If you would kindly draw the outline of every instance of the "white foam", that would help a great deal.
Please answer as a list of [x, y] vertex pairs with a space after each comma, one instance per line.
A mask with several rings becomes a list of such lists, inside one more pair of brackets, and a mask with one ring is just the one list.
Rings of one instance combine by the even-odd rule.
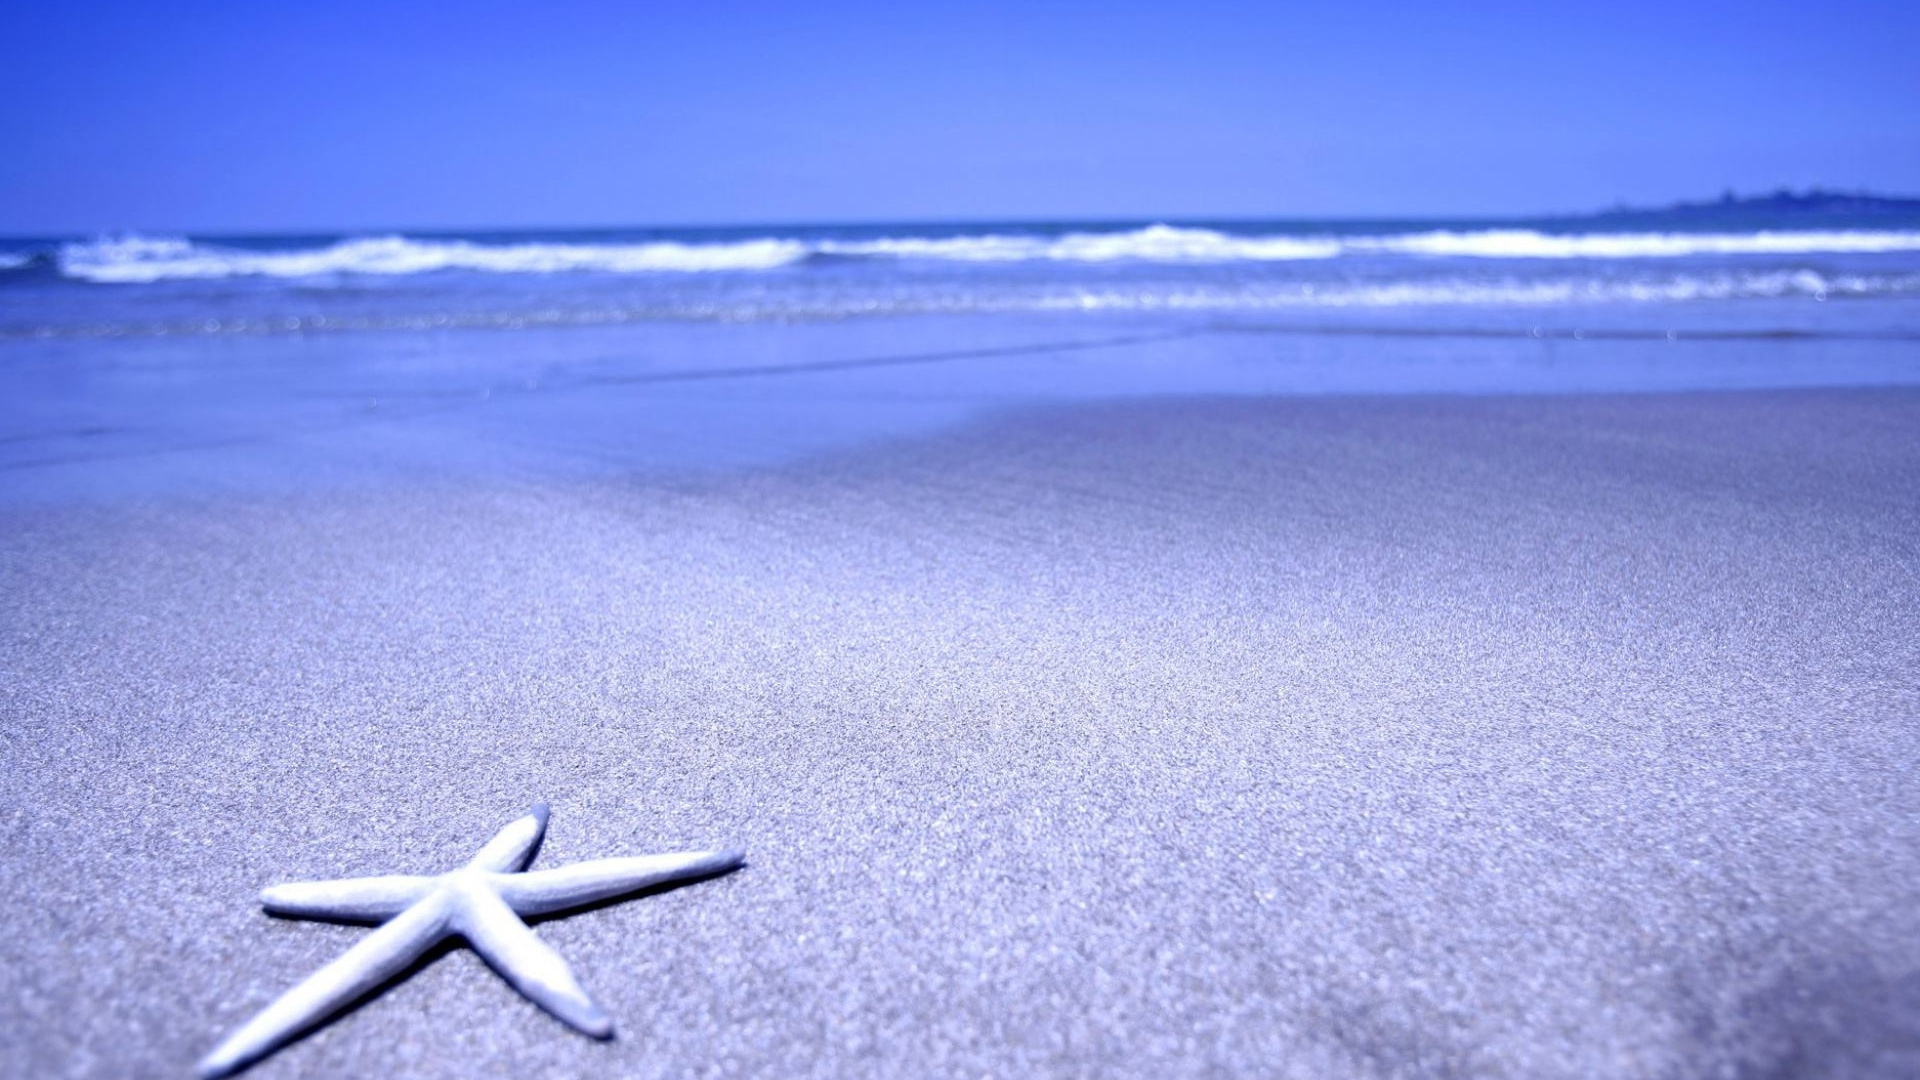
[[1634, 280], [1606, 280], [1586, 277], [1411, 280], [1365, 284], [1301, 284], [1288, 287], [1266, 285], [1241, 288], [1195, 287], [1180, 289], [1085, 288], [1051, 293], [1035, 299], [1004, 298], [1006, 306], [1066, 310], [1219, 310], [1285, 308], [1371, 308], [1645, 303], [1753, 299], [1855, 297], [1920, 294], [1920, 274], [1874, 275], [1825, 275], [1807, 270], [1756, 273], [1692, 274]]
[[1433, 256], [1500, 258], [1586, 258], [1590, 259], [1665, 258], [1696, 255], [1878, 253], [1920, 250], [1920, 231], [1764, 231], [1749, 233], [1615, 233], [1551, 234], [1530, 230], [1484, 230], [1468, 232], [1436, 231], [1394, 236], [1349, 239], [1345, 245], [1350, 251]]
[[922, 284], [843, 289], [754, 289], [635, 297], [633, 303], [475, 310], [394, 312], [294, 317], [270, 315], [160, 323], [0, 326], [0, 337], [234, 334], [598, 325], [669, 320], [744, 322], [931, 314], [1055, 311], [1215, 311], [1499, 307], [1510, 308], [1761, 299], [1829, 299], [1920, 296], [1920, 273], [1826, 274], [1804, 270], [1690, 273], [1609, 280], [1582, 275], [1523, 277], [1514, 275], [1462, 276], [1366, 283], [1247, 282], [1240, 285], [1159, 282], [1132, 286], [1047, 284], [956, 288]]
[[512, 274], [550, 274], [577, 271], [612, 273], [684, 273], [770, 270], [792, 265], [813, 255], [967, 263], [1017, 262], [1195, 264], [1268, 263], [1353, 257], [1615, 260], [1715, 256], [1920, 252], [1920, 230], [1766, 231], [1747, 233], [1606, 233], [1554, 234], [1522, 229], [1423, 232], [1387, 235], [1237, 235], [1210, 229], [1155, 225], [1134, 230], [1037, 235], [987, 233], [948, 237], [904, 236], [857, 240], [807, 240], [778, 236], [723, 242], [562, 243], [546, 242], [503, 244], [396, 236], [347, 239], [324, 247], [287, 251], [261, 251], [168, 238], [133, 236], [64, 245], [58, 257], [65, 275], [93, 282], [131, 283], [244, 276], [307, 278], [344, 274], [403, 275], [449, 270]]
[[996, 234], [939, 238], [908, 237], [820, 243], [815, 250], [831, 254], [980, 262], [1037, 260], [1071, 262], [1233, 263], [1328, 259], [1348, 255], [1393, 255], [1471, 258], [1576, 258], [1599, 259], [1660, 258], [1694, 255], [1876, 253], [1920, 250], [1920, 231], [1766, 231], [1751, 233], [1617, 233], [1553, 234], [1523, 229], [1427, 232], [1376, 236], [1350, 235], [1291, 236], [1230, 234], [1210, 229], [1155, 225], [1136, 230], [1104, 233], [1079, 232], [1054, 237]]
[[254, 251], [198, 244], [183, 239], [130, 237], [67, 245], [60, 252], [61, 271], [69, 276], [96, 282], [139, 283], [171, 279], [201, 279], [247, 276], [303, 278], [337, 274], [402, 275], [452, 269], [501, 273], [697, 271], [770, 269], [806, 257], [806, 247], [794, 240], [765, 239], [719, 244], [664, 242], [629, 244], [574, 244], [540, 243], [488, 245], [461, 240], [419, 240], [390, 236], [342, 241], [324, 248], [290, 251]]
[[1277, 261], [1333, 258], [1342, 252], [1338, 239], [1271, 236], [1233, 236], [1213, 230], [1155, 225], [1132, 231], [1104, 233], [1078, 232], [1055, 237], [993, 234], [942, 238], [887, 238], [869, 241], [831, 241], [820, 244], [818, 250], [831, 254], [968, 261], [1021, 261], [1104, 262], [1126, 260], [1173, 263], [1194, 262]]

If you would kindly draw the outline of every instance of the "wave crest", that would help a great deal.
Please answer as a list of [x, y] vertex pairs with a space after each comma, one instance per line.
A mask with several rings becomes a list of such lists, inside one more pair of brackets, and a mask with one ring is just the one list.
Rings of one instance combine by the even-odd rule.
[[[254, 276], [294, 279], [344, 275], [396, 276], [451, 270], [504, 274], [608, 273], [643, 274], [769, 271], [808, 261], [897, 260], [978, 264], [1015, 262], [1193, 264], [1269, 263], [1354, 257], [1535, 260], [1550, 259], [1622, 260], [1709, 256], [1860, 254], [1920, 251], [1920, 230], [1768, 231], [1745, 233], [1549, 233], [1528, 229], [1444, 230], [1397, 234], [1286, 235], [1233, 233], [1207, 228], [1154, 225], [1133, 230], [1039, 235], [1010, 233], [834, 239], [770, 236], [730, 241], [564, 242], [487, 243], [461, 239], [419, 239], [396, 235], [345, 239], [322, 247], [288, 250], [256, 250], [167, 237], [129, 236], [62, 245], [56, 256], [60, 271], [69, 278], [105, 284]], [[22, 257], [0, 254], [0, 269], [25, 264]]]
[[1553, 234], [1530, 230], [1483, 230], [1470, 232], [1436, 231], [1373, 239], [1355, 239], [1349, 243], [1352, 250], [1421, 256], [1548, 259], [1586, 258], [1591, 259], [1664, 258], [1700, 255], [1765, 255], [1835, 253], [1882, 253], [1920, 250], [1920, 231], [1763, 231], [1748, 233], [1611, 233]]
[[132, 237], [64, 245], [59, 256], [63, 274], [100, 283], [146, 283], [169, 279], [205, 279], [244, 276], [303, 278], [337, 274], [404, 275], [452, 269], [508, 274], [595, 271], [618, 273], [768, 269], [797, 261], [807, 253], [799, 241], [772, 238], [720, 244], [694, 244], [668, 241], [633, 244], [581, 244], [535, 243], [492, 245], [462, 240], [419, 240], [396, 236], [344, 240], [323, 248], [288, 251], [256, 251], [199, 244], [185, 239]]
[[1210, 229], [1154, 225], [1136, 230], [1104, 233], [1076, 232], [1053, 237], [998, 234], [936, 238], [908, 237], [846, 242], [824, 241], [818, 249], [828, 254], [980, 262], [1028, 261], [1105, 262], [1126, 260], [1171, 263], [1196, 262], [1277, 261], [1332, 258], [1342, 253], [1342, 241], [1332, 237], [1237, 236]]

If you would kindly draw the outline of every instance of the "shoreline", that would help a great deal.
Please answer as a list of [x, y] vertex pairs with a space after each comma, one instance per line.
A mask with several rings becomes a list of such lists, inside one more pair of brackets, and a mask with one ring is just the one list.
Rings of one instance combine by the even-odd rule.
[[1010, 412], [1131, 401], [1564, 396], [1912, 386], [1920, 382], [1920, 339], [1912, 338], [1913, 306], [1889, 302], [1849, 310], [1839, 303], [1760, 309], [1671, 306], [1644, 310], [1567, 306], [1549, 312], [1359, 313], [1303, 332], [1287, 320], [1223, 319], [1205, 315], [880, 318], [798, 324], [658, 324], [600, 327], [0, 343], [9, 394], [0, 395], [0, 508], [246, 497], [469, 484], [504, 478], [561, 484], [739, 475], [957, 433]]

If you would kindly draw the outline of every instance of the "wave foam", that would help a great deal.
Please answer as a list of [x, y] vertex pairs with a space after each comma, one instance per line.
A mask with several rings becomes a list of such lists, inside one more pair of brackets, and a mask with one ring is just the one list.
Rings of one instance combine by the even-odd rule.
[[1343, 253], [1342, 241], [1332, 237], [1236, 236], [1209, 229], [1155, 225], [1132, 231], [1104, 233], [1069, 233], [1055, 237], [996, 234], [942, 238], [885, 238], [871, 241], [823, 242], [818, 249], [825, 254], [980, 262], [1004, 261], [1104, 262], [1126, 260], [1168, 263], [1258, 261], [1284, 261], [1331, 258]]
[[1920, 294], [1920, 274], [1868, 275], [1825, 275], [1809, 270], [1756, 273], [1690, 274], [1639, 280], [1608, 280], [1580, 277], [1526, 280], [1516, 278], [1427, 280], [1335, 285], [1300, 284], [1291, 288], [1260, 286], [1239, 289], [1199, 288], [1163, 290], [1083, 289], [1046, 295], [1032, 304], [1042, 309], [1135, 310], [1181, 309], [1196, 310], [1490, 306], [1512, 307], [1795, 298], [1820, 300]]
[[808, 253], [800, 242], [772, 238], [723, 244], [654, 243], [589, 245], [548, 243], [489, 245], [460, 240], [416, 240], [398, 236], [345, 240], [324, 248], [290, 251], [254, 251], [197, 244], [185, 239], [130, 237], [63, 246], [59, 258], [63, 274], [100, 283], [147, 283], [168, 279], [205, 279], [244, 276], [303, 278], [336, 274], [403, 275], [453, 269], [509, 274], [590, 271], [618, 273], [768, 269], [797, 261]]
[[581, 326], [664, 321], [752, 322], [932, 314], [1071, 311], [1146, 312], [1217, 312], [1279, 310], [1501, 307], [1512, 308], [1794, 298], [1810, 300], [1920, 296], [1920, 273], [1844, 274], [1794, 271], [1691, 273], [1608, 280], [1579, 275], [1529, 279], [1511, 275], [1361, 283], [1246, 283], [1241, 286], [1149, 284], [1135, 286], [1073, 287], [1058, 283], [1028, 287], [745, 290], [729, 295], [703, 291], [607, 304], [474, 310], [311, 313], [298, 316], [265, 313], [166, 323], [110, 321], [81, 325], [0, 323], [0, 338], [73, 337], [336, 332], [362, 330], [515, 329], [546, 326]]
[[[451, 269], [502, 274], [549, 274], [580, 271], [629, 274], [766, 271], [786, 267], [813, 257], [976, 263], [1010, 262], [1200, 264], [1265, 263], [1359, 257], [1610, 260], [1713, 256], [1886, 253], [1920, 251], [1920, 231], [1766, 231], [1747, 233], [1605, 233], [1557, 234], [1521, 229], [1422, 232], [1391, 235], [1290, 236], [1234, 234], [1212, 229], [1156, 225], [1133, 230], [1050, 235], [988, 234], [943, 237], [905, 236], [860, 240], [775, 237], [719, 242], [566, 243], [554, 242], [491, 244], [459, 239], [415, 239], [397, 235], [343, 240], [325, 247], [281, 251], [234, 248], [175, 238], [133, 236], [63, 245], [57, 257], [64, 275], [91, 282], [128, 283], [235, 277], [309, 278], [333, 275], [408, 275]], [[0, 255], [0, 268], [24, 264], [26, 257], [8, 255]]]
[[1617, 233], [1551, 234], [1530, 230], [1484, 230], [1471, 232], [1436, 231], [1398, 236], [1349, 240], [1348, 247], [1352, 251], [1449, 257], [1592, 259], [1665, 258], [1698, 255], [1766, 255], [1832, 253], [1882, 253], [1920, 250], [1920, 231], [1764, 231], [1749, 233]]

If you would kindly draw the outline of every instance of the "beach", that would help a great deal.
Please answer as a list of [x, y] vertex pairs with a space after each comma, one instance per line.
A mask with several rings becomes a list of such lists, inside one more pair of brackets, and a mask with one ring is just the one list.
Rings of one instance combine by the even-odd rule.
[[[280, 880], [447, 870], [536, 800], [554, 807], [539, 867], [608, 856], [739, 845], [749, 858], [738, 872], [538, 925], [616, 1021], [609, 1043], [574, 1036], [457, 948], [247, 1075], [513, 1077], [1007, 1075], [1422, 1077], [1905, 1076], [1920, 1064], [1920, 391], [1896, 386], [1622, 393], [1270, 394], [1244, 379], [1187, 393], [1012, 394], [953, 410], [955, 394], [889, 398], [880, 373], [853, 371], [813, 402], [893, 419], [852, 439], [813, 438], [846, 423], [776, 423], [796, 391], [761, 380], [657, 390], [654, 408], [699, 427], [698, 401], [756, 426], [749, 454], [693, 467], [613, 405], [490, 420], [352, 436], [409, 468], [349, 469], [325, 423], [287, 439], [13, 470], [0, 515], [0, 785], [9, 827], [0, 1041], [19, 1076], [179, 1076], [234, 1027], [367, 931], [266, 917], [257, 892]], [[1911, 371], [1911, 344], [1855, 346]]]
[[15, 93], [0, 132], [0, 1080], [1920, 1080], [1920, 78], [1920, 5], [1688, 5], [908, 4], [425, 4], [16, 4], [1, 18]]
[[1920, 4], [1792, 6], [1370, 4], [540, 4], [291, 3], [16, 5], [1, 20], [15, 93], [0, 127], [0, 1080], [1920, 1080], [1920, 80]]

